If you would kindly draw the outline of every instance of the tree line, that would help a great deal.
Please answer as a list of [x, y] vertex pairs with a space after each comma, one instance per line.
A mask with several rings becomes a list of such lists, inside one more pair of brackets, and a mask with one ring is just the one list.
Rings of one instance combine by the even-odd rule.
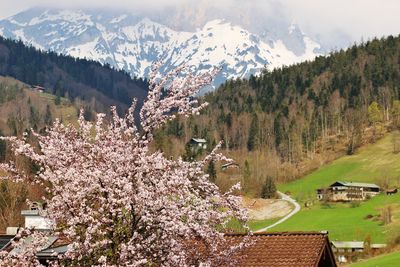
[[45, 87], [47, 92], [62, 97], [67, 97], [71, 99], [78, 97], [86, 101], [90, 101], [93, 99], [101, 104], [104, 109], [108, 110], [110, 105], [115, 105], [119, 106], [121, 110], [125, 107], [130, 105], [131, 101], [135, 97], [139, 99], [139, 103], [142, 103], [147, 93], [148, 82], [144, 79], [136, 77], [132, 78], [126, 72], [116, 70], [107, 65], [103, 65], [95, 61], [84, 59], [79, 59], [63, 55], [51, 51], [43, 52], [31, 46], [27, 46], [21, 41], [16, 41], [0, 37], [0, 75], [13, 77], [25, 83], [32, 85], [37, 85]]
[[282, 163], [297, 166], [307, 160], [311, 160], [318, 154], [335, 153], [339, 148], [351, 155], [365, 140], [366, 136], [372, 135], [374, 140], [382, 133], [382, 128], [389, 125], [390, 129], [399, 127], [400, 65], [400, 37], [389, 36], [381, 39], [375, 39], [353, 46], [346, 50], [339, 50], [327, 56], [319, 56], [314, 61], [301, 63], [293, 66], [279, 68], [271, 71], [266, 69], [258, 76], [252, 76], [248, 79], [228, 80], [216, 90], [206, 95], [202, 100], [209, 103], [208, 108], [204, 110], [201, 116], [196, 118], [181, 118], [168, 124], [164, 130], [165, 135], [174, 136], [186, 141], [193, 136], [205, 138], [211, 143], [223, 138], [225, 147], [230, 151], [242, 151], [246, 154], [267, 151]]

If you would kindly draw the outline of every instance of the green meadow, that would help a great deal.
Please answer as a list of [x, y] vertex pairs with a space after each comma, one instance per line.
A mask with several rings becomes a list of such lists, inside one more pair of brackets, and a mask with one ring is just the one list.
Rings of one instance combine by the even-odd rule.
[[365, 260], [361, 262], [350, 265], [348, 266], [351, 267], [386, 267], [399, 266], [400, 260], [400, 252], [395, 252], [388, 254], [379, 256]]
[[256, 231], [261, 229], [276, 222], [282, 218], [275, 218], [271, 219], [259, 220], [254, 220], [249, 222], [249, 226], [252, 231]]
[[[370, 182], [380, 185], [385, 179], [392, 186], [398, 187], [400, 174], [400, 154], [392, 153], [392, 135], [388, 134], [376, 143], [362, 147], [355, 155], [342, 157], [308, 175], [303, 178], [287, 184], [283, 184], [278, 187], [281, 192], [289, 192], [302, 206], [302, 210], [283, 223], [271, 229], [271, 231], [316, 231], [327, 230], [331, 240], [364, 240], [369, 234], [373, 242], [387, 242], [398, 229], [400, 216], [400, 193], [390, 196], [383, 194], [361, 203], [322, 203], [316, 200], [316, 189], [328, 186], [336, 181]], [[383, 209], [389, 206], [391, 206], [393, 222], [384, 226], [380, 216]], [[314, 204], [309, 207], [305, 207], [304, 203], [311, 200]]]

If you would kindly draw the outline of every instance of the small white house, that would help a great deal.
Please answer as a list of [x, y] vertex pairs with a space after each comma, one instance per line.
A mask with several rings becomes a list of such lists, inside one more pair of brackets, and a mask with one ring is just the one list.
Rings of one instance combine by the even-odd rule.
[[44, 209], [44, 205], [41, 203], [37, 202], [33, 202], [29, 210], [22, 210], [21, 213], [25, 218], [25, 228], [34, 228], [38, 230], [47, 230], [51, 229], [51, 224], [52, 224], [51, 220], [48, 219], [41, 215]]
[[201, 149], [206, 149], [207, 147], [207, 141], [205, 139], [199, 138], [192, 138], [190, 141], [190, 145], [194, 150]]

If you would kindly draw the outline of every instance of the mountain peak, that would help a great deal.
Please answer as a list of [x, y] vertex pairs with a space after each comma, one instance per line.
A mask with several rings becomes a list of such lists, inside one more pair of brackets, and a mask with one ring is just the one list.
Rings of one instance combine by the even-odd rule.
[[[285, 40], [281, 39], [276, 39], [265, 42], [263, 38], [223, 18], [210, 20], [200, 29], [189, 31], [179, 31], [163, 24], [151, 17], [145, 17], [122, 12], [115, 12], [103, 10], [42, 9], [38, 8], [25, 11], [10, 18], [0, 21], [0, 33], [6, 37], [21, 40], [38, 47], [81, 58], [86, 58], [109, 64], [117, 68], [122, 69], [135, 76], [148, 76], [152, 62], [162, 59], [166, 64], [161, 71], [167, 71], [179, 65], [184, 63], [196, 72], [203, 72], [214, 66], [223, 66], [215, 85], [219, 84], [227, 79], [249, 77], [250, 74], [256, 74], [266, 66], [272, 68], [295, 63], [307, 59], [311, 59], [317, 54], [313, 52], [317, 44], [303, 35], [296, 25], [289, 29]], [[299, 31], [300, 35], [294, 33]], [[290, 48], [285, 44], [290, 44]]]
[[203, 25], [203, 29], [211, 28], [217, 26], [219, 26], [223, 24], [226, 24], [230, 25], [231, 24], [223, 19], [215, 19], [207, 22], [206, 22], [204, 26]]

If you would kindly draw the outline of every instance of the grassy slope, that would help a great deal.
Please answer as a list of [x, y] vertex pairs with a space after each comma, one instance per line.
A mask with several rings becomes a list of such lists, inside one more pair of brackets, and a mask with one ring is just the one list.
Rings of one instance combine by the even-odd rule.
[[[399, 219], [399, 214], [400, 193], [393, 196], [380, 195], [355, 207], [347, 203], [343, 203], [331, 204], [329, 208], [317, 202], [310, 208], [302, 208], [302, 210], [287, 221], [272, 229], [275, 231], [308, 230], [329, 230], [331, 240], [339, 239], [342, 240], [363, 240], [369, 233], [372, 238], [372, 242], [385, 242], [389, 236], [392, 228], [397, 226]], [[376, 182], [383, 177], [388, 177], [392, 186], [398, 186], [398, 177], [400, 177], [400, 154], [392, 154], [391, 134], [390, 134], [375, 144], [367, 146], [361, 149], [356, 155], [343, 157], [301, 179], [288, 184], [279, 186], [280, 191], [290, 191], [294, 197], [301, 202], [307, 199], [315, 199], [315, 191], [317, 188], [327, 186], [337, 180], [355, 181], [362, 182]], [[379, 220], [368, 220], [364, 218], [368, 215], [379, 215], [380, 209], [387, 205], [392, 205], [394, 209], [394, 218], [395, 222], [388, 226], [383, 226]]]
[[78, 108], [71, 103], [66, 98], [61, 98], [61, 105], [55, 105], [55, 96], [47, 93], [43, 93], [35, 92], [29, 89], [29, 86], [13, 78], [0, 76], [0, 83], [6, 84], [12, 86], [17, 85], [18, 88], [22, 88], [22, 94], [18, 94], [16, 98], [7, 102], [0, 104], [0, 128], [4, 133], [9, 134], [7, 124], [7, 120], [12, 117], [17, 117], [19, 113], [24, 121], [24, 128], [29, 128], [27, 122], [29, 119], [29, 105], [31, 105], [39, 112], [40, 120], [40, 124], [43, 124], [43, 120], [47, 105], [49, 105], [53, 120], [56, 118], [60, 118], [65, 123], [70, 123], [68, 122], [76, 123], [78, 114]]
[[271, 219], [259, 220], [254, 220], [249, 222], [249, 226], [252, 231], [256, 231], [263, 228], [268, 225], [270, 225], [276, 222], [282, 218], [275, 218]]
[[386, 267], [399, 266], [400, 262], [400, 252], [395, 252], [389, 254], [383, 255], [366, 260], [362, 262], [356, 263], [349, 266], [350, 267]]
[[391, 135], [389, 134], [375, 144], [368, 145], [360, 149], [356, 155], [342, 157], [299, 180], [280, 186], [279, 189], [283, 191], [290, 191], [294, 197], [299, 198], [312, 195], [315, 196], [315, 190], [320, 187], [325, 187], [338, 180], [378, 183], [381, 178], [386, 177], [391, 178], [391, 182], [394, 186], [398, 181], [397, 179], [400, 175], [400, 154], [393, 154], [392, 150]]

